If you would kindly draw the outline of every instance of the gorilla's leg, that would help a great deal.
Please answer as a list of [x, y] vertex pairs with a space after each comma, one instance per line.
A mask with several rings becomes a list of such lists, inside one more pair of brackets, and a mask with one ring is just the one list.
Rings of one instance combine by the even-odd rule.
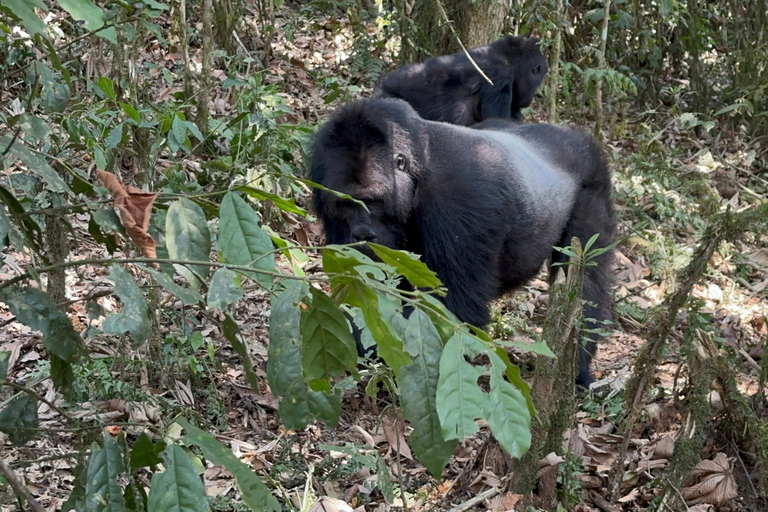
[[[585, 267], [582, 289], [584, 327], [585, 331], [580, 337], [579, 358], [579, 365], [576, 383], [578, 387], [587, 388], [594, 380], [590, 372], [590, 363], [597, 350], [597, 341], [600, 337], [599, 333], [594, 331], [604, 327], [604, 323], [612, 317], [610, 268], [612, 257], [610, 250], [592, 260], [598, 265]], [[590, 249], [604, 248], [612, 243], [615, 221], [611, 194], [610, 179], [607, 169], [599, 158], [595, 165], [597, 174], [600, 178], [584, 185], [578, 195], [572, 215], [561, 240], [561, 246], [570, 246], [572, 237], [579, 238], [583, 247], [595, 233], [599, 233], [599, 237]], [[566, 258], [563, 254], [555, 251], [553, 261], [565, 262]]]

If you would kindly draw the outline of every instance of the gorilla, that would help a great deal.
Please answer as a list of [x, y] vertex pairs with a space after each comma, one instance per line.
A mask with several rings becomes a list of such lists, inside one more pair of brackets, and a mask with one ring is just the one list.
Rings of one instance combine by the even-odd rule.
[[386, 75], [374, 89], [372, 97], [378, 98], [390, 97], [404, 99], [425, 119], [467, 126], [489, 119], [498, 118], [522, 120], [521, 109], [530, 105], [548, 70], [547, 61], [538, 48], [537, 39], [507, 36], [493, 43], [469, 50], [470, 54], [479, 67], [492, 80], [493, 86], [478, 72], [463, 51], [450, 55], [431, 58], [422, 63], [407, 65]]
[[[533, 278], [548, 258], [560, 262], [566, 259], [552, 247], [569, 245], [574, 235], [584, 243], [595, 234], [599, 234], [594, 248], [610, 246], [615, 225], [610, 172], [600, 148], [589, 135], [553, 125], [491, 120], [469, 128], [421, 119], [411, 105], [399, 99], [368, 99], [340, 107], [316, 134], [311, 159], [310, 180], [361, 201], [369, 208], [317, 189], [313, 200], [330, 245], [369, 241], [418, 254], [446, 285], [445, 305], [463, 322], [482, 327], [490, 320], [489, 301]], [[585, 388], [593, 381], [588, 367], [596, 348], [595, 327], [612, 316], [609, 273], [610, 252], [597, 257], [598, 266], [586, 266], [583, 284], [584, 312], [589, 337], [580, 349], [577, 383]]]

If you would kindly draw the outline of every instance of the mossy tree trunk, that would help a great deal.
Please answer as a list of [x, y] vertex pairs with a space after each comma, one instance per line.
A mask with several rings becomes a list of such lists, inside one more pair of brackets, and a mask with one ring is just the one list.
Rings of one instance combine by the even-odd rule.
[[401, 4], [403, 38], [401, 60], [404, 63], [423, 61], [429, 57], [454, 53], [461, 50], [460, 41], [467, 49], [493, 42], [502, 34], [507, 25], [506, 21], [510, 10], [509, 0], [477, 0], [470, 2], [463, 0], [418, 0], [409, 8], [410, 1], [404, 0]]

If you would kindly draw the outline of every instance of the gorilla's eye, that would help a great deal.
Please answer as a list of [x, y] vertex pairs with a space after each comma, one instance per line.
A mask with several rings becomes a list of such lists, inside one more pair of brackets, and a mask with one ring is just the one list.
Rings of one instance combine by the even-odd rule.
[[395, 159], [397, 170], [401, 171], [405, 169], [406, 164], [406, 160], [405, 156], [401, 154], [397, 154]]
[[540, 74], [541, 72], [541, 65], [536, 65], [533, 69], [533, 74], [536, 75]]

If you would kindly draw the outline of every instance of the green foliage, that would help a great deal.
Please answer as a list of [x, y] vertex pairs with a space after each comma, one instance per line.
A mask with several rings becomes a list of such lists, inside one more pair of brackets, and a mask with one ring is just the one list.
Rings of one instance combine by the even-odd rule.
[[174, 444], [168, 446], [163, 453], [163, 457], [166, 467], [165, 471], [153, 475], [149, 494], [147, 507], [149, 511], [162, 510], [177, 510], [181, 512], [206, 512], [210, 511], [203, 483], [199, 476], [198, 464], [194, 463], [189, 455], [179, 446]]

